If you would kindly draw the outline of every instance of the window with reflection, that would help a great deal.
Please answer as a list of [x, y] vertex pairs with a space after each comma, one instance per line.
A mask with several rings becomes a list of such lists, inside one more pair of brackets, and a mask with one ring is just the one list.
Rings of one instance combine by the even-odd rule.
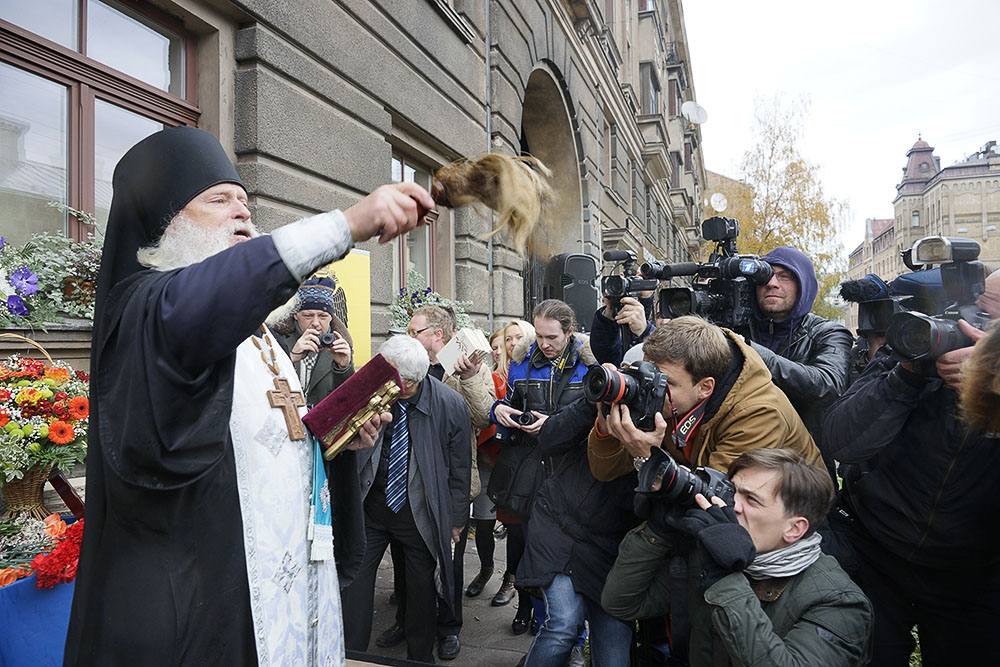
[[22, 244], [35, 232], [66, 233], [64, 216], [46, 204], [50, 201], [66, 202], [68, 194], [68, 105], [69, 95], [67, 87], [4, 63], [0, 63], [0, 111], [0, 218], [6, 243]]
[[[92, 233], [102, 234], [110, 206], [112, 173], [120, 157], [137, 141], [165, 127], [197, 124], [199, 112], [194, 103], [194, 85], [187, 73], [193, 71], [194, 43], [180, 21], [145, 1], [89, 0], [0, 0], [0, 135], [0, 209], [8, 241], [21, 242], [37, 231], [59, 232], [81, 239]], [[46, 205], [55, 201], [96, 215], [97, 230]]]
[[[406, 286], [406, 276], [411, 269], [420, 273], [425, 279], [429, 287], [434, 288], [434, 257], [430, 226], [422, 226], [393, 241], [396, 260], [393, 264], [393, 283], [394, 291]], [[430, 191], [431, 185], [431, 174], [428, 169], [401, 155], [394, 154], [391, 163], [391, 177], [393, 182], [414, 182]]]

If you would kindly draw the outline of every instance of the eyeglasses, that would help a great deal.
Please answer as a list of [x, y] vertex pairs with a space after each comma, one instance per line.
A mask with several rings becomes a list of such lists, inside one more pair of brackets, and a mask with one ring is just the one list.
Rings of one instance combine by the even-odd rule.
[[407, 335], [414, 338], [420, 333], [430, 328], [430, 325], [425, 327], [418, 330], [407, 329], [406, 332]]
[[775, 271], [774, 276], [779, 282], [786, 283], [790, 283], [795, 282], [796, 278], [791, 272], [783, 271]]

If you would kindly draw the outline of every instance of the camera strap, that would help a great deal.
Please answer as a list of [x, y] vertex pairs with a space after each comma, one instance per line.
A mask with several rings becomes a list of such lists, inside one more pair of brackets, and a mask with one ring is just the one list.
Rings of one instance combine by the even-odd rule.
[[[694, 408], [682, 419], [677, 422], [672, 434], [672, 438], [675, 445], [690, 460], [687, 447], [691, 442], [705, 414], [708, 398], [706, 398]], [[671, 406], [673, 409], [673, 403], [671, 399]]]

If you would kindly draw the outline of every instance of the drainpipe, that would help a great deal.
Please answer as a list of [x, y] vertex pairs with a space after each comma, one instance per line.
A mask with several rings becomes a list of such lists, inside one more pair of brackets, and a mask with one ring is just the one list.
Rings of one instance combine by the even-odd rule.
[[[486, 1], [485, 58], [486, 84], [485, 115], [486, 152], [490, 152], [492, 140], [492, 95], [491, 72], [492, 12], [492, 0]], [[494, 330], [494, 310], [495, 306], [494, 281], [494, 238], [491, 234], [488, 240], [488, 313], [489, 336]], [[494, 215], [491, 208], [489, 215], [490, 228], [492, 231], [494, 220]]]

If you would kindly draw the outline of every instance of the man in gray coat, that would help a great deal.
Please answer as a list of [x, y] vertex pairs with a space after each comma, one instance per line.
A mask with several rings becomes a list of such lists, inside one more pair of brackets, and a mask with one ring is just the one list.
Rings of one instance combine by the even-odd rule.
[[394, 336], [382, 345], [379, 353], [398, 370], [404, 383], [400, 400], [393, 407], [393, 428], [385, 428], [375, 446], [358, 456], [362, 494], [364, 498], [366, 550], [355, 581], [342, 592], [347, 650], [367, 651], [371, 633], [376, 573], [390, 539], [403, 547], [406, 572], [405, 600], [399, 602], [406, 605], [405, 633], [408, 659], [432, 662], [436, 631], [436, 601], [440, 596], [446, 605], [452, 602], [451, 544], [458, 541], [467, 520], [471, 462], [469, 417], [463, 397], [428, 374], [429, 358], [421, 343], [405, 335]]

